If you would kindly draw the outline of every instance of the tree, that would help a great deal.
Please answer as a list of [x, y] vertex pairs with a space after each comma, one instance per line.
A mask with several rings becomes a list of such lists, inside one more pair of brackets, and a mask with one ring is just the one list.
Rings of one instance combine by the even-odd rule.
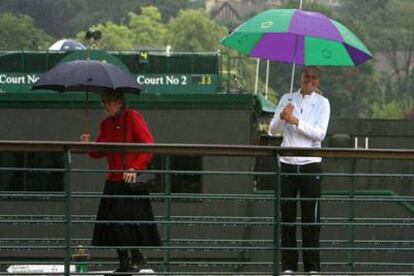
[[175, 49], [182, 51], [214, 51], [218, 49], [218, 41], [228, 32], [226, 28], [219, 25], [208, 17], [200, 10], [182, 10], [176, 18], [171, 19], [167, 26], [166, 41]]
[[[138, 45], [153, 47], [161, 47], [164, 43], [165, 26], [161, 22], [161, 15], [156, 7], [149, 6], [147, 7], [142, 7], [142, 12], [138, 15], [132, 12], [128, 13], [129, 19], [126, 25], [122, 24], [118, 25], [111, 21], [91, 27], [93, 29], [101, 31], [102, 35], [102, 39], [100, 41], [99, 48], [109, 50], [135, 50]], [[85, 39], [85, 30], [76, 35], [78, 40], [88, 43]]]
[[[162, 22], [166, 24], [171, 19], [177, 16], [180, 11], [183, 10], [190, 8], [190, 6], [192, 6], [196, 5], [196, 3], [191, 3], [194, 1], [186, 0], [151, 0], [149, 4], [157, 7], [160, 11], [162, 15]], [[198, 3], [199, 6], [201, 4], [199, 3]]]
[[0, 45], [0, 50], [23, 50], [46, 49], [49, 47], [54, 40], [51, 36], [47, 35], [44, 31], [35, 27], [33, 21], [29, 16], [25, 15], [16, 15], [9, 13], [4, 13], [0, 15], [0, 38], [1, 36]]
[[135, 35], [135, 43], [142, 46], [150, 46], [154, 47], [159, 46], [163, 46], [164, 42], [164, 37], [166, 30], [165, 26], [161, 23], [161, 14], [157, 8], [153, 6], [146, 7], [142, 7], [140, 16], [132, 12], [129, 13], [129, 26], [131, 30]]
[[377, 101], [380, 99], [381, 93], [380, 87], [374, 71], [374, 66], [370, 63], [366, 63], [355, 68], [337, 67], [323, 68], [323, 74], [321, 84], [321, 88], [325, 96], [330, 100], [332, 117], [345, 118], [369, 118], [372, 112], [371, 107], [372, 103]]
[[[333, 16], [332, 15], [332, 10], [329, 8], [323, 5], [309, 1], [304, 0], [306, 1], [303, 1], [303, 5], [302, 9], [307, 11], [311, 11], [318, 12], [322, 13], [329, 17]], [[299, 9], [299, 1], [297, 0], [284, 0], [283, 3], [283, 8], [295, 9]]]
[[379, 10], [383, 10], [390, 0], [371, 0], [367, 1], [342, 1], [342, 7], [339, 14], [342, 14], [344, 19], [351, 19], [356, 21], [365, 22], [370, 18], [376, 14]]
[[[414, 31], [412, 27], [414, 24], [414, 20], [412, 16], [414, 12], [414, 2], [409, 0], [377, 0], [373, 1], [360, 1], [361, 3], [353, 1], [346, 1], [344, 8], [345, 15], [352, 15], [353, 21], [364, 33], [369, 42], [370, 46], [377, 57], [384, 57], [387, 64], [378, 63], [378, 82], [384, 84], [378, 87], [380, 96], [372, 104], [373, 115], [377, 118], [381, 116], [398, 116], [394, 114], [402, 114], [407, 111], [407, 107], [406, 102], [412, 101], [412, 94], [414, 87], [414, 83], [412, 79], [414, 66]], [[389, 111], [398, 108], [403, 111], [397, 113]], [[382, 112], [379, 111], [383, 108]]]
[[35, 26], [44, 30], [49, 34], [59, 38], [67, 34], [63, 31], [67, 28], [68, 19], [75, 15], [77, 11], [82, 10], [82, 6], [76, 4], [80, 1], [66, 0], [57, 1], [53, 0], [39, 0], [35, 1], [25, 0], [15, 0], [13, 1], [2, 1], [0, 5], [0, 12], [8, 12], [29, 15], [34, 21]]
[[414, 60], [414, 17], [412, 16], [414, 12], [414, 2], [405, 0], [395, 0], [388, 3], [383, 10], [377, 11], [375, 15], [370, 18], [369, 22], [371, 34], [371, 39], [376, 50], [384, 54], [393, 69], [393, 74], [398, 78], [404, 77], [405, 78], [409, 77], [412, 73]]
[[385, 118], [390, 119], [397, 119], [408, 118], [410, 111], [414, 110], [414, 105], [412, 101], [406, 102], [396, 101], [394, 100], [382, 105], [383, 104], [375, 103], [372, 106], [372, 118], [377, 119], [381, 119]]
[[89, 26], [101, 24], [110, 21], [116, 24], [124, 24], [128, 20], [127, 16], [129, 12], [133, 12], [139, 15], [140, 8], [151, 5], [156, 7], [161, 11], [163, 24], [168, 22], [171, 17], [175, 17], [179, 10], [201, 5], [200, 1], [180, 0], [115, 0], [58, 0], [14, 0], [12, 1], [0, 1], [0, 13], [9, 12], [22, 14], [26, 14], [33, 18], [36, 26], [43, 29], [48, 33], [58, 38], [67, 37], [73, 37], [75, 34], [86, 30]]
[[[100, 24], [96, 26], [91, 27], [91, 29], [99, 30], [102, 34], [102, 39], [99, 41], [98, 48], [108, 50], [134, 50], [135, 36], [133, 31], [124, 25], [118, 25], [110, 21], [103, 24]], [[82, 41], [86, 46], [89, 42], [85, 38], [85, 32], [83, 31], [76, 35], [77, 40]]]

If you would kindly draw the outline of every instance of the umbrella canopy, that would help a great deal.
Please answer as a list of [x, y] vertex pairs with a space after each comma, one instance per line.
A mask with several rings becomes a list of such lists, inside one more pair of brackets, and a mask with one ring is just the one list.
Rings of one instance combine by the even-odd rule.
[[49, 47], [49, 50], [58, 51], [70, 51], [81, 50], [85, 50], [86, 48], [84, 45], [79, 42], [75, 40], [69, 39], [61, 39], [53, 44], [53, 45]]
[[85, 91], [102, 92], [108, 89], [116, 90], [128, 93], [138, 93], [143, 89], [132, 76], [131, 74], [112, 64], [93, 60], [76, 60], [74, 61], [59, 64], [44, 74], [40, 76], [39, 80], [32, 85], [32, 90], [41, 89], [46, 89], [55, 90], [60, 92], [69, 91]]
[[250, 57], [309, 66], [352, 66], [360, 64], [372, 58], [372, 55], [365, 45], [349, 30], [345, 26], [338, 22], [327, 17], [321, 13], [304, 11], [295, 9], [273, 9], [262, 12], [241, 25], [220, 41], [222, 44], [239, 52]]

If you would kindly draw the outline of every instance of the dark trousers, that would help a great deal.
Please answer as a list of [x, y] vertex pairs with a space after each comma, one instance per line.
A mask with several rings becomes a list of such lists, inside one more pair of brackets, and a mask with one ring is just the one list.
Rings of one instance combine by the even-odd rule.
[[[282, 223], [295, 223], [297, 214], [297, 200], [283, 200], [283, 198], [295, 198], [298, 196], [303, 199], [310, 198], [320, 198], [321, 194], [321, 183], [320, 176], [304, 176], [303, 173], [321, 173], [321, 163], [312, 163], [304, 165], [293, 165], [282, 163], [282, 172], [291, 173], [296, 173], [297, 175], [282, 176], [281, 191], [282, 202], [281, 207]], [[302, 225], [302, 242], [304, 271], [320, 271], [320, 257], [319, 250], [307, 250], [307, 248], [319, 248], [319, 243], [320, 225]], [[296, 227], [293, 225], [282, 225], [282, 247], [287, 248], [293, 248], [282, 250], [282, 270], [298, 271], [298, 255], [296, 235]], [[303, 224], [310, 223], [319, 223], [320, 219], [319, 200], [306, 200], [300, 201], [301, 213], [301, 221]]]

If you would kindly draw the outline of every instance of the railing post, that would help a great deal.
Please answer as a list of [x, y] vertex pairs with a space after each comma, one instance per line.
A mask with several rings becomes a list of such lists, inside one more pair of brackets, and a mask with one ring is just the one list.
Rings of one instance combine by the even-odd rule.
[[218, 58], [217, 67], [217, 73], [218, 71], [217, 78], [217, 91], [215, 92], [223, 92], [224, 86], [222, 82], [223, 80], [223, 75], [222, 77], [223, 71], [223, 55], [222, 53], [218, 51], [217, 54], [217, 60]]
[[227, 91], [225, 92], [229, 93], [230, 91], [230, 81], [231, 75], [230, 71], [231, 61], [230, 62], [231, 57], [232, 56], [228, 55], [227, 62]]
[[[350, 250], [348, 253], [348, 260], [349, 272], [353, 272], [354, 271], [354, 267], [355, 255], [353, 248], [354, 248], [355, 236], [354, 221], [355, 223], [355, 204], [354, 200], [355, 196], [355, 176], [352, 176], [351, 182], [351, 186], [349, 192], [349, 197], [350, 201], [349, 206], [349, 216], [348, 221], [349, 225], [348, 230], [348, 242]], [[352, 173], [353, 174], [354, 174], [356, 169], [356, 159], [354, 159], [353, 158], [351, 167]]]
[[170, 172], [171, 168], [171, 156], [165, 156], [164, 164], [165, 178], [164, 177], [165, 188], [164, 195], [166, 196], [165, 201], [165, 214], [164, 218], [166, 223], [164, 225], [164, 244], [167, 248], [164, 251], [164, 272], [170, 272], [170, 240], [171, 224], [170, 226], [171, 216], [171, 174]]
[[281, 169], [280, 158], [279, 154], [275, 153], [274, 156], [276, 160], [274, 190], [274, 212], [273, 235], [273, 243], [274, 247], [273, 254], [273, 275], [278, 276], [280, 271], [280, 253], [281, 255], [280, 248], [280, 239], [281, 223], [280, 210], [281, 200], [280, 196], [281, 186]]
[[66, 169], [65, 174], [66, 198], [65, 219], [66, 223], [65, 232], [65, 252], [64, 271], [65, 275], [68, 276], [70, 275], [71, 248], [71, 234], [72, 212], [72, 161], [70, 149], [66, 151], [65, 165]]

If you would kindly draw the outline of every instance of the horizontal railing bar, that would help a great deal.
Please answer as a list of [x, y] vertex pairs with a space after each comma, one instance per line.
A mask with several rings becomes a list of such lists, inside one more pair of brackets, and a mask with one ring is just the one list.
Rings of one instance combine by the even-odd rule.
[[[154, 221], [139, 221], [135, 220], [125, 221], [117, 220], [119, 221], [101, 221], [90, 219], [87, 220], [79, 218], [72, 219], [72, 224], [157, 224], [161, 225], [172, 224], [191, 225], [204, 224], [228, 226], [244, 225], [255, 226], [273, 225], [273, 220], [264, 218], [260, 219], [231, 217], [218, 219], [205, 219], [201, 218], [197, 219], [193, 218], [189, 219], [185, 218], [178, 220], [177, 218], [173, 218], [173, 220], [163, 220], [159, 217]], [[414, 226], [413, 219], [402, 220], [398, 221], [388, 220], [370, 220], [354, 219], [349, 223], [349, 219], [335, 220], [338, 222], [330, 222], [330, 220], [324, 219], [320, 222], [309, 222], [305, 223], [300, 221], [296, 222], [282, 222], [281, 225], [314, 225], [337, 226], [370, 226], [368, 227], [380, 226], [405, 227]], [[68, 221], [62, 218], [48, 219], [30, 219], [3, 218], [0, 224], [37, 224], [41, 225], [46, 224], [60, 224], [65, 223]]]
[[[157, 272], [157, 275], [164, 275], [179, 276], [190, 275], [188, 276], [197, 275], [204, 275], [208, 276], [219, 275], [232, 275], [230, 276], [247, 275], [251, 276], [254, 275], [265, 275], [270, 276], [269, 272], [258, 271], [244, 272], [237, 272], [237, 274], [234, 272], [218, 272], [198, 271], [196, 272]], [[340, 275], [349, 276], [355, 275], [364, 276], [380, 276], [384, 275], [389, 276], [396, 275], [394, 276], [412, 275], [411, 272], [353, 272], [321, 272], [317, 275], [342, 276]], [[233, 266], [237, 267], [241, 265], [235, 263], [214, 265], [216, 264], [207, 263], [205, 264], [197, 264], [197, 266]], [[63, 273], [51, 273], [42, 272], [40, 273], [19, 273], [19, 275], [60, 275]], [[102, 274], [99, 272], [84, 272], [80, 273], [76, 272], [72, 272], [71, 275], [97, 275]], [[189, 264], [187, 265], [179, 263], [171, 263], [172, 264], [182, 266], [193, 266], [196, 264]], [[309, 274], [299, 272], [294, 275], [301, 276], [305, 276]], [[272, 265], [270, 264], [266, 264], [250, 263], [247, 265]], [[129, 273], [119, 273], [119, 275], [132, 275], [129, 271]], [[148, 274], [143, 272], [139, 274], [146, 275], [152, 275], [153, 273]], [[0, 275], [11, 275], [6, 273], [0, 272]]]
[[[208, 171], [186, 170], [133, 170], [136, 172], [146, 172], [156, 174], [167, 174], [190, 175], [227, 175], [262, 176], [275, 176], [278, 174], [276, 172], [254, 171]], [[394, 173], [334, 173], [327, 172], [323, 173], [301, 173], [301, 175], [306, 176], [313, 176], [336, 177], [367, 177], [365, 178], [374, 177], [401, 178], [414, 178], [414, 174]], [[65, 172], [68, 170], [61, 168], [41, 168], [19, 167], [0, 167], [0, 171], [14, 171], [37, 172], [42, 172], [46, 173], [53, 172]], [[131, 170], [120, 170], [98, 169], [78, 169], [74, 168], [70, 171], [73, 173], [102, 173], [102, 174], [110, 172], [126, 172]], [[292, 176], [297, 175], [297, 173], [282, 172], [281, 175]]]
[[[169, 195], [165, 195], [161, 193], [155, 193], [148, 195], [136, 196], [122, 195], [112, 196], [106, 195], [102, 195], [102, 193], [84, 192], [74, 192], [72, 197], [89, 197], [112, 198], [116, 197], [157, 198], [185, 199], [209, 199], [213, 198], [228, 199], [259, 199], [274, 200], [274, 195], [270, 194], [266, 195], [267, 194], [204, 194], [198, 193], [196, 194], [192, 193], [184, 194], [176, 193]], [[414, 196], [383, 196], [379, 197], [374, 195], [370, 196], [363, 195], [363, 196], [354, 195], [353, 198], [349, 198], [349, 196], [341, 195], [332, 195], [330, 196], [324, 195], [320, 198], [300, 198], [288, 197], [280, 198], [281, 201], [287, 201], [291, 200], [298, 201], [312, 201], [316, 199], [323, 201], [339, 200], [346, 201], [392, 201], [390, 202], [399, 201], [397, 202], [406, 201], [414, 201]]]
[[[212, 239], [170, 239], [170, 243], [201, 243], [218, 244], [222, 243], [239, 244], [260, 244], [273, 243], [273, 240], [270, 239], [266, 240], [234, 240]], [[9, 243], [27, 242], [32, 243], [53, 243], [64, 242], [65, 240], [61, 238], [37, 238], [34, 241], [33, 238], [2, 238], [0, 244]], [[362, 240], [354, 239], [352, 243], [364, 243], [371, 244], [369, 243], [382, 244], [409, 244], [414, 243], [414, 240]], [[342, 240], [333, 240], [321, 239], [320, 242], [329, 244], [330, 243], [336, 244], [337, 243], [348, 243], [349, 245], [349, 240], [346, 239]], [[75, 243], [80, 242], [84, 242], [90, 243], [91, 239], [78, 239], [74, 238], [71, 240]], [[299, 238], [298, 243], [302, 242]]]
[[[248, 261], [242, 262], [238, 261], [206, 260], [208, 261], [192, 260], [188, 260], [182, 261], [173, 259], [171, 262], [173, 264], [180, 264], [184, 265], [188, 264], [190, 265], [205, 264], [241, 264], [245, 263], [250, 264], [257, 264], [270, 265], [273, 263], [269, 261]], [[414, 267], [413, 263], [389, 262], [383, 262], [379, 263], [355, 261], [354, 264], [361, 266], [399, 266], [404, 267], [402, 266]], [[332, 266], [345, 265], [349, 265], [349, 262], [328, 262], [326, 261], [321, 263], [324, 265]], [[43, 261], [38, 261], [30, 260], [30, 264], [42, 264], [47, 263], [57, 265], [61, 263], [57, 262]], [[110, 261], [92, 261], [91, 264], [116, 264], [116, 262]], [[29, 262], [26, 260], [15, 260], [15, 263], [17, 264], [24, 263], [22, 264]], [[153, 260], [148, 263], [152, 264], [162, 264], [162, 262]], [[4, 261], [0, 260], [0, 264], [10, 264], [10, 260]], [[351, 273], [349, 272], [337, 272], [340, 273]], [[366, 272], [369, 273], [376, 273], [374, 272]], [[397, 271], [393, 273], [398, 273]], [[298, 263], [301, 264], [301, 262]]]
[[[273, 221], [274, 217], [259, 217], [257, 216], [253, 217], [243, 216], [169, 216], [169, 219], [180, 221], [225, 221], [244, 220], [257, 221]], [[1, 215], [0, 219], [11, 219], [18, 220], [18, 218], [22, 218], [26, 220], [35, 220], [39, 218], [41, 219], [54, 220], [62, 220], [66, 219], [64, 215]], [[366, 218], [356, 217], [352, 219], [355, 222], [361, 222], [365, 221], [370, 222], [382, 222], [386, 221], [399, 222], [414, 222], [414, 218], [376, 218], [368, 217]], [[324, 217], [320, 219], [323, 222], [335, 221], [346, 222], [350, 219], [346, 217]], [[72, 215], [71, 217], [73, 221], [79, 220], [83, 220], [87, 219], [91, 221], [95, 219], [95, 215]], [[161, 220], [165, 217], [161, 216], [155, 216], [156, 220]], [[300, 223], [300, 217], [297, 217], [297, 222]]]
[[[266, 250], [273, 251], [275, 246], [262, 246], [258, 247], [246, 246], [232, 246], [234, 247], [226, 246], [177, 246], [169, 245], [167, 246], [154, 247], [148, 246], [141, 246], [138, 248], [146, 249], [169, 250], [175, 250], [192, 251], [196, 250], [205, 251], [231, 251], [248, 250], [246, 251], [255, 250]], [[341, 247], [308, 247], [307, 250], [334, 251], [353, 251], [392, 252], [410, 252], [414, 251], [414, 247], [353, 247]], [[18, 245], [10, 246], [6, 246], [2, 245], [4, 246], [0, 246], [0, 251], [20, 251], [24, 249], [31, 250], [45, 250], [49, 251], [53, 250], [64, 250], [68, 247], [64, 246], [49, 246], [45, 245], [31, 246]], [[124, 247], [109, 247], [99, 246], [99, 249], [133, 249], [138, 247], [122, 246]], [[301, 250], [301, 247], [280, 247], [280, 249], [285, 250]], [[96, 247], [90, 246], [85, 246], [85, 248], [93, 249]], [[71, 246], [74, 250], [77, 246]]]
[[35, 141], [0, 140], [0, 151], [21, 151], [26, 152], [30, 151], [41, 152], [64, 152], [69, 150], [73, 153], [104, 152], [128, 151], [141, 152], [148, 152], [172, 155], [218, 155], [225, 156], [229, 155], [234, 156], [274, 156], [278, 154], [282, 156], [313, 156], [337, 158], [352, 158], [375, 159], [414, 159], [414, 150], [410, 149], [360, 149], [326, 148], [322, 149], [312, 148], [287, 148], [268, 146], [237, 145], [187, 144], [145, 144], [123, 143], [98, 143], [94, 142], [86, 143], [77, 142]]
[[[264, 194], [182, 194], [178, 193], [167, 195], [160, 193], [152, 193], [148, 195], [103, 195], [102, 193], [86, 192], [75, 192], [72, 197], [81, 198], [141, 198], [164, 199], [178, 199], [201, 200], [205, 199], [236, 200], [274, 200], [273, 196], [269, 194], [268, 195]], [[332, 201], [355, 202], [363, 201], [368, 202], [414, 202], [414, 196], [388, 196], [384, 197], [372, 196], [354, 196], [352, 199], [348, 196], [339, 196], [335, 195], [329, 196], [325, 195], [320, 198], [281, 198], [280, 201], [311, 201], [317, 199], [321, 201]], [[62, 198], [66, 196], [64, 192], [57, 193], [15, 192], [0, 192], [0, 198], [22, 197], [23, 198], [49, 198], [47, 197]]]
[[[80, 220], [72, 221], [72, 224], [126, 224], [130, 225], [141, 224], [172, 225], [191, 226], [201, 225], [208, 226], [215, 226], [219, 225], [224, 227], [251, 226], [273, 226], [273, 221], [263, 221], [259, 222], [243, 221], [233, 221], [229, 222], [215, 221], [148, 221], [100, 221]], [[332, 223], [328, 222], [314, 223], [303, 223], [299, 222], [295, 223], [292, 222], [288, 223], [281, 223], [281, 225], [292, 226], [317, 226], [315, 225], [334, 227], [344, 227], [348, 226], [361, 227], [390, 227], [394, 228], [409, 227], [413, 227], [414, 223], [401, 223], [397, 224], [393, 223], [359, 222], [344, 222]], [[68, 221], [62, 220], [44, 220], [40, 221], [24, 220], [9, 220], [5, 221], [0, 221], [0, 224], [20, 224], [24, 225], [29, 224], [45, 225], [46, 224], [63, 224]]]

